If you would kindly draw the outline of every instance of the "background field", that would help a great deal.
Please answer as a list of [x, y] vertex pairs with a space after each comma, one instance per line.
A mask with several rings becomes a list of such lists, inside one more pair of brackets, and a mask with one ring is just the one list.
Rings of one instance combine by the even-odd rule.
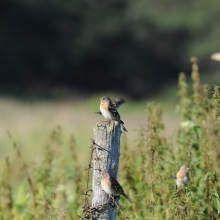
[[[135, 204], [129, 204], [121, 197], [122, 211], [132, 219], [217, 219], [220, 213], [219, 184], [218, 180], [219, 172], [219, 118], [220, 96], [218, 87], [211, 88], [206, 84], [200, 84], [199, 75], [197, 71], [197, 65], [195, 61], [192, 73], [192, 85], [187, 85], [184, 74], [179, 75], [179, 89], [174, 92], [176, 88], [168, 90], [160, 97], [154, 96], [154, 102], [145, 101], [139, 102], [126, 98], [127, 103], [121, 107], [120, 112], [129, 132], [121, 136], [120, 182]], [[98, 110], [98, 95], [78, 100], [31, 102], [12, 99], [1, 99], [2, 106], [1, 111], [1, 173], [0, 188], [1, 198], [0, 213], [1, 219], [74, 219], [92, 216], [88, 212], [90, 207], [85, 204], [83, 194], [86, 189], [87, 178], [85, 169], [88, 165], [91, 140], [93, 136], [92, 126], [103, 118], [93, 113]], [[182, 164], [188, 164], [191, 168], [189, 186], [179, 190], [175, 190], [175, 175]], [[124, 219], [120, 213], [117, 218]], [[115, 98], [119, 94], [110, 94]], [[91, 177], [88, 184], [91, 189]]]
[[[98, 94], [92, 97], [83, 97], [79, 99], [69, 100], [39, 101], [32, 102], [15, 99], [0, 98], [1, 109], [0, 112], [1, 116], [0, 133], [1, 144], [3, 149], [1, 157], [3, 157], [10, 154], [11, 150], [8, 146], [10, 141], [7, 136], [7, 131], [10, 131], [17, 143], [24, 153], [28, 160], [33, 158], [40, 154], [50, 132], [57, 126], [61, 126], [64, 133], [64, 142], [67, 143], [70, 134], [74, 134], [77, 144], [77, 149], [81, 158], [88, 154], [88, 146], [90, 146], [90, 140], [93, 136], [93, 126], [100, 121], [105, 120], [104, 117], [93, 113], [99, 110], [99, 99], [103, 94]], [[127, 103], [122, 106], [120, 110], [120, 113], [129, 131], [129, 142], [133, 143], [137, 135], [137, 130], [142, 126], [146, 127], [147, 122], [145, 109], [147, 100], [146, 101], [136, 102], [133, 100], [125, 97]], [[158, 97], [155, 99], [161, 102], [165, 109], [164, 116], [164, 121], [167, 125], [165, 131], [166, 134], [170, 134], [173, 129], [178, 123], [178, 116], [175, 112], [175, 104], [177, 100], [176, 92], [170, 91], [166, 91], [166, 94], [162, 98]], [[119, 94], [110, 94], [109, 97], [119, 97], [124, 96]], [[173, 95], [172, 99], [165, 101], [169, 95]], [[172, 124], [170, 121], [172, 117]]]

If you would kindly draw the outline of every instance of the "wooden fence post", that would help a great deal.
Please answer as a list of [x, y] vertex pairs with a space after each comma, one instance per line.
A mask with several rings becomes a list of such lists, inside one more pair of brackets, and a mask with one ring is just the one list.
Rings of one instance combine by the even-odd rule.
[[[121, 128], [119, 123], [114, 121], [109, 122], [111, 123], [103, 122], [99, 123], [93, 127], [94, 133], [94, 140], [97, 148], [93, 153], [93, 193], [92, 206], [95, 207], [107, 204], [109, 200], [109, 196], [103, 191], [100, 184], [101, 180], [101, 173], [104, 171], [108, 171], [113, 177], [117, 179], [119, 161], [120, 151], [120, 144]], [[116, 220], [116, 213], [117, 209], [110, 204], [103, 207], [100, 211], [93, 219], [96, 220]], [[103, 149], [99, 148], [98, 146], [102, 147]]]

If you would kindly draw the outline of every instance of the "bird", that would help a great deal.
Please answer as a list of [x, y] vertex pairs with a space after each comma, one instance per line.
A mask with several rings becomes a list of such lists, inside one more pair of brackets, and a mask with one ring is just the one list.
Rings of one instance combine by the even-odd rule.
[[[113, 106], [114, 105], [117, 110], [119, 109], [122, 104], [126, 103], [126, 101], [122, 98], [117, 98], [113, 100], [112, 101]], [[100, 114], [101, 115], [102, 114], [100, 110], [99, 112], [95, 112], [95, 114]]]
[[219, 52], [217, 53], [212, 54], [211, 59], [218, 61], [220, 61], [220, 53]]
[[180, 167], [180, 169], [177, 174], [176, 177], [176, 189], [179, 189], [183, 187], [184, 185], [187, 186], [190, 179], [189, 174], [189, 172], [187, 172], [191, 169], [186, 165], [184, 163], [184, 165]]
[[110, 175], [107, 171], [104, 171], [101, 175], [101, 186], [104, 191], [108, 194], [109, 194], [109, 198], [110, 197], [113, 195], [121, 195], [125, 197], [127, 199], [132, 203], [132, 202], [126, 194], [125, 194], [123, 189], [116, 179]]
[[120, 123], [123, 129], [123, 130], [127, 132], [127, 130], [124, 126], [124, 122], [120, 119], [120, 116], [116, 108], [112, 103], [111, 99], [109, 97], [105, 96], [104, 96], [99, 99], [100, 101], [100, 110], [103, 116], [107, 119], [108, 119], [108, 121], [112, 120], [116, 121]]

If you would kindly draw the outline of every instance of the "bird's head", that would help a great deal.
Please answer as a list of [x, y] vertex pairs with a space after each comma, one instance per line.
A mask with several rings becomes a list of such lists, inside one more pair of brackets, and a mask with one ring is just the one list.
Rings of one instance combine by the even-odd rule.
[[111, 100], [108, 96], [104, 96], [99, 99], [101, 103], [110, 103], [111, 101]]
[[106, 171], [105, 171], [101, 174], [101, 178], [104, 179], [109, 179], [110, 178], [110, 174]]
[[183, 172], [188, 172], [190, 169], [185, 163], [182, 167], [181, 165], [180, 171]]

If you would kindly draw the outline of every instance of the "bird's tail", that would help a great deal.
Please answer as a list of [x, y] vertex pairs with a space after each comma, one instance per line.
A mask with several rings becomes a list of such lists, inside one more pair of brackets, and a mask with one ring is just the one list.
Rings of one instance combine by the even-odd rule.
[[122, 124], [121, 124], [124, 131], [128, 132], [124, 125]]
[[128, 132], [124, 125], [124, 122], [122, 121], [120, 121], [120, 123], [124, 131]]
[[133, 203], [128, 196], [124, 193], [120, 195], [122, 195], [123, 196], [132, 203]]

